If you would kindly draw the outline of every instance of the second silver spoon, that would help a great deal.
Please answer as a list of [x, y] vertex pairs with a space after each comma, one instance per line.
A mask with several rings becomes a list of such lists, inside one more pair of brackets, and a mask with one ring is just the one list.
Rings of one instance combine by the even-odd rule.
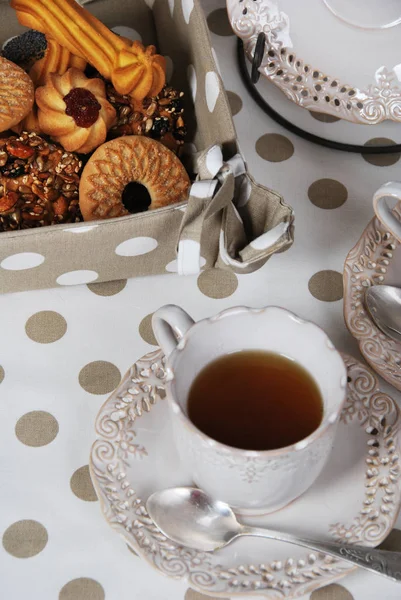
[[393, 286], [382, 285], [378, 285], [367, 288], [365, 295], [365, 303], [368, 311], [372, 319], [378, 328], [387, 336], [401, 343], [401, 289]]

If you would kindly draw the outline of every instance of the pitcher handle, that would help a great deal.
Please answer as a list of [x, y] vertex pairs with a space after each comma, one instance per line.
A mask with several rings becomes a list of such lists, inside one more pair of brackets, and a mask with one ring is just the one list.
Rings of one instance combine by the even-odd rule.
[[180, 341], [195, 322], [183, 309], [175, 305], [165, 305], [159, 309], [153, 314], [152, 321], [152, 325], [155, 336], [167, 359]]
[[387, 204], [386, 199], [389, 198], [399, 201], [401, 200], [401, 182], [388, 182], [379, 188], [373, 196], [373, 205], [376, 216], [387, 229], [401, 242], [401, 223], [394, 215], [391, 208]]

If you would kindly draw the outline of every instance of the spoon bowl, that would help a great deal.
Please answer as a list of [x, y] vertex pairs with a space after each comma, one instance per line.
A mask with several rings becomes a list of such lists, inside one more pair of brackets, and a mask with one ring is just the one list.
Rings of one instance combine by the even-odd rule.
[[365, 293], [365, 301], [366, 307], [375, 325], [387, 336], [401, 343], [401, 289], [393, 286], [383, 285], [377, 285], [367, 289]]
[[[228, 505], [220, 501], [216, 501], [197, 488], [184, 487], [168, 489], [152, 494], [147, 501], [147, 509], [150, 516], [164, 534], [177, 543], [195, 548], [202, 551], [214, 551], [224, 546], [240, 533], [241, 527], [236, 518], [234, 513]], [[192, 527], [187, 526], [192, 523]]]
[[201, 551], [212, 551], [219, 550], [239, 536], [248, 535], [262, 537], [286, 542], [321, 552], [352, 563], [396, 581], [401, 581], [401, 553], [386, 551], [339, 543], [312, 540], [268, 529], [242, 525], [237, 519], [234, 513], [227, 504], [212, 498], [200, 489], [188, 487], [179, 487], [156, 492], [149, 497], [146, 505], [149, 515], [161, 532], [176, 543]]

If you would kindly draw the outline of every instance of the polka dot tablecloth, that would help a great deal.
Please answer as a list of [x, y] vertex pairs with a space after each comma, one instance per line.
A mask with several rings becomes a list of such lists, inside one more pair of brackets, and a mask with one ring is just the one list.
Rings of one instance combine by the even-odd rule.
[[[357, 345], [345, 328], [342, 313], [342, 271], [345, 257], [372, 216], [371, 195], [386, 180], [400, 179], [400, 155], [383, 157], [342, 154], [312, 145], [284, 131], [264, 115], [248, 96], [238, 74], [235, 58], [236, 41], [228, 24], [223, 0], [203, 0], [212, 41], [227, 90], [242, 151], [256, 180], [282, 193], [296, 211], [296, 240], [290, 251], [273, 257], [259, 272], [241, 277], [226, 271], [204, 271], [197, 277], [178, 278], [175, 274], [0, 296], [1, 331], [0, 372], [0, 508], [0, 597], [9, 600], [205, 600], [184, 582], [165, 578], [134, 554], [104, 521], [90, 478], [87, 461], [94, 436], [94, 421], [99, 408], [133, 362], [156, 345], [151, 325], [151, 315], [162, 303], [179, 303], [197, 320], [234, 305], [263, 306], [269, 304], [281, 305], [322, 326], [339, 349], [360, 358]], [[308, 596], [309, 600], [399, 600], [401, 587], [367, 573], [357, 572]], [[401, 518], [384, 546], [401, 551]], [[336, 120], [315, 114], [309, 117], [322, 120], [329, 136]], [[399, 401], [400, 395], [383, 383], [383, 387]], [[371, 144], [383, 143], [372, 134]]]

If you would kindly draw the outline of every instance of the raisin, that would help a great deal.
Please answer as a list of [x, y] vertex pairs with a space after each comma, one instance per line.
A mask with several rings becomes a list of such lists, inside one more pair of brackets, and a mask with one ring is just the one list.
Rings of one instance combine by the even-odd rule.
[[181, 99], [179, 98], [174, 98], [173, 100], [172, 98], [168, 107], [171, 111], [172, 108], [174, 108], [176, 113], [181, 113], [183, 110], [183, 104]]
[[25, 165], [17, 165], [12, 162], [11, 162], [0, 168], [0, 171], [3, 176], [10, 178], [16, 178], [25, 173]]
[[152, 128], [150, 130], [151, 135], [154, 137], [160, 137], [164, 135], [168, 132], [169, 128], [169, 122], [168, 118], [164, 117], [159, 118], [154, 120]]
[[184, 140], [187, 134], [187, 131], [185, 127], [176, 129], [175, 136], [178, 140]]

